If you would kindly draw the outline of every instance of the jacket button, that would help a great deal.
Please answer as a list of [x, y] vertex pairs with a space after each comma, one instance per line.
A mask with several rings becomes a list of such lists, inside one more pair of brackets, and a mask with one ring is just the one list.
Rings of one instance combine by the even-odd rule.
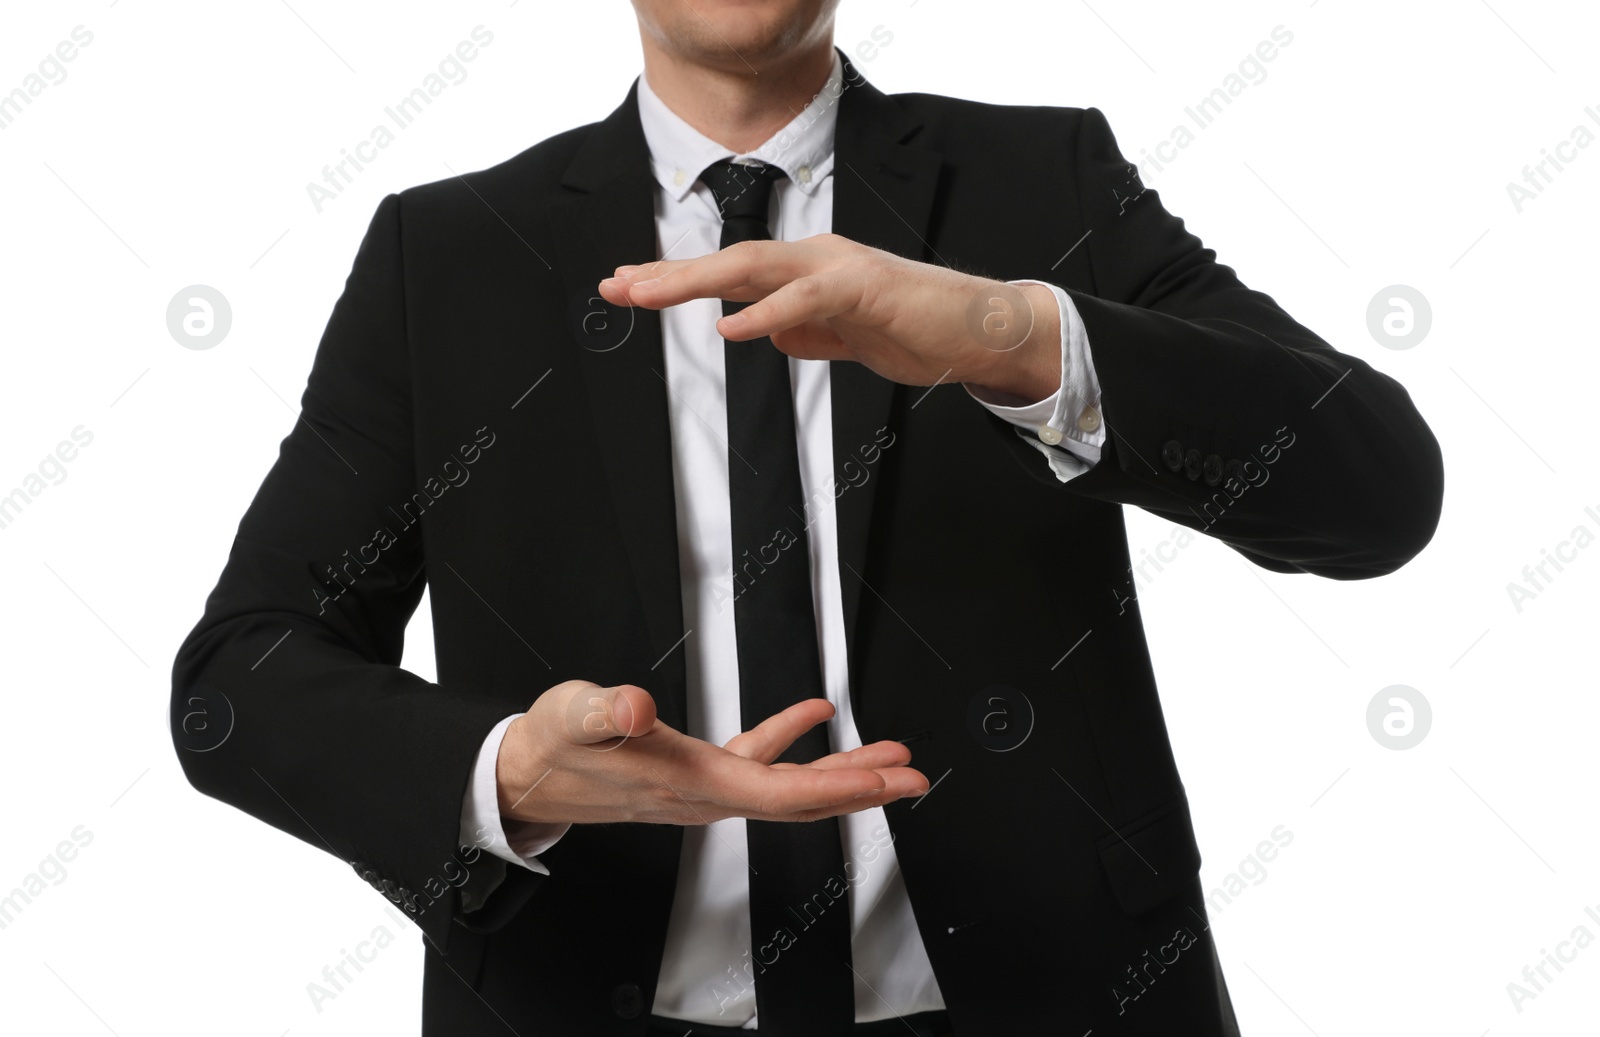
[[1221, 482], [1223, 473], [1223, 460], [1219, 455], [1213, 454], [1206, 457], [1203, 462], [1202, 473], [1205, 483], [1210, 486], [1216, 486]]
[[614, 987], [610, 995], [611, 1008], [616, 1015], [624, 1019], [631, 1019], [640, 1015], [644, 1008], [642, 990], [636, 983], [626, 982]]
[[1175, 440], [1170, 440], [1162, 446], [1161, 455], [1164, 463], [1170, 471], [1176, 472], [1183, 468], [1184, 452], [1180, 443]]
[[1224, 466], [1224, 474], [1228, 482], [1226, 489], [1231, 493], [1242, 493], [1246, 483], [1243, 463], [1236, 459], [1229, 459]]
[[1186, 452], [1183, 462], [1184, 473], [1189, 480], [1194, 481], [1198, 480], [1202, 474], [1203, 462], [1203, 457], [1199, 450], [1191, 448]]

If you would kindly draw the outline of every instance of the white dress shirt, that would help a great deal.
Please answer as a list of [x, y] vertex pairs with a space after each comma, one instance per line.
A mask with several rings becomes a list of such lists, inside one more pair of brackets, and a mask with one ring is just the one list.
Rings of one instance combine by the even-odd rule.
[[[718, 299], [696, 299], [661, 311], [686, 639], [687, 733], [720, 746], [742, 731], [734, 617], [723, 341], [714, 328], [722, 308]], [[639, 112], [659, 190], [656, 201], [658, 251], [664, 259], [696, 258], [718, 250], [721, 228], [716, 202], [697, 177], [714, 160], [751, 158], [779, 166], [787, 176], [775, 183], [774, 240], [796, 240], [832, 229], [834, 130], [843, 69], [836, 49], [832, 74], [821, 92], [790, 124], [755, 151], [740, 156], [702, 135], [667, 107], [640, 75], [637, 84]], [[654, 1014], [713, 1025], [756, 1027], [744, 818], [733, 818], [685, 829], [679, 875], [653, 1008]], [[944, 1007], [903, 883], [881, 806], [839, 817], [847, 860], [856, 861], [849, 898], [858, 1021], [869, 1021]], [[790, 359], [802, 484], [806, 501], [823, 501], [808, 529], [812, 586], [817, 611], [824, 690], [836, 711], [827, 728], [834, 752], [862, 745], [851, 714], [834, 510], [829, 362]], [[1097, 462], [1104, 435], [1096, 380], [1081, 319], [1065, 292], [1051, 285], [1061, 310], [1062, 389], [1028, 406], [1008, 407], [968, 390], [975, 400], [1015, 424], [1020, 435], [1040, 449], [1057, 478], [1065, 482]], [[499, 817], [495, 766], [501, 740], [514, 715], [503, 720], [484, 740], [463, 807], [461, 844], [480, 846], [499, 859], [550, 874], [537, 857], [561, 838], [571, 825], [512, 822]], [[486, 884], [472, 883], [465, 907], [472, 911], [499, 882], [504, 872], [497, 868]]]

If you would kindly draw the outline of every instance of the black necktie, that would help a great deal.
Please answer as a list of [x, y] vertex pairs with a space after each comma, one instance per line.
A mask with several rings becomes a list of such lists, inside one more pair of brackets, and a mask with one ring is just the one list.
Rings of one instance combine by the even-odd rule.
[[[745, 342], [724, 341], [734, 582], [733, 587], [742, 726], [745, 731], [798, 701], [824, 695], [810, 573], [811, 567], [788, 359], [766, 337]], [[752, 949], [759, 1034], [781, 1037], [831, 1037], [848, 1034], [854, 1025], [854, 986], [851, 966], [849, 884], [844, 872], [841, 832], [837, 817], [811, 822], [747, 821]], [[723, 217], [721, 248], [745, 240], [769, 240], [768, 211], [773, 181], [785, 175], [778, 167], [720, 161], [709, 166], [700, 178], [712, 191]], [[830, 754], [825, 724], [802, 735], [779, 760], [804, 764]], [[723, 300], [725, 316], [748, 304]]]

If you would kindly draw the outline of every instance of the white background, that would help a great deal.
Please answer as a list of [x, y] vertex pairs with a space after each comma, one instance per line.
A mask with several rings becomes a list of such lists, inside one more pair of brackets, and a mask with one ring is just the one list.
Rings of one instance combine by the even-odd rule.
[[[1506, 188], [1600, 107], [1592, 50], [1600, 25], [1591, 5], [1549, 2], [1093, 2], [845, 2], [836, 39], [849, 52], [878, 25], [894, 37], [860, 68], [876, 86], [1012, 103], [1096, 106], [1106, 112], [1126, 157], [1138, 162], [1280, 24], [1294, 39], [1243, 93], [1147, 184], [1242, 276], [1340, 348], [1401, 379], [1442, 442], [1448, 471], [1444, 519], [1430, 548], [1395, 576], [1356, 584], [1257, 572], [1220, 544], [1197, 540], [1141, 590], [1172, 737], [1196, 816], [1207, 888], [1220, 887], [1280, 824], [1294, 837], [1230, 902], [1212, 901], [1213, 927], [1245, 1034], [1577, 1034], [1600, 1010], [1600, 943], [1584, 949], [1519, 1009], [1506, 988], [1581, 925], [1600, 939], [1600, 845], [1592, 803], [1600, 714], [1593, 663], [1600, 547], [1584, 550], [1518, 611], [1506, 588], [1581, 525], [1600, 534], [1592, 312], [1600, 147], [1589, 147], [1518, 213]], [[183, 779], [167, 730], [170, 661], [220, 572], [235, 526], [292, 424], [316, 343], [374, 207], [387, 192], [497, 163], [552, 133], [605, 116], [623, 97], [640, 61], [628, 4], [263, 1], [244, 4], [44, 3], [0, 14], [0, 93], [16, 87], [79, 24], [94, 40], [0, 135], [1, 494], [11, 491], [80, 424], [94, 439], [0, 535], [4, 686], [0, 895], [24, 881], [78, 825], [93, 839], [0, 933], [0, 1029], [27, 1034], [393, 1034], [417, 1029], [422, 941], [338, 860], [194, 792]], [[495, 35], [458, 81], [319, 214], [305, 190], [479, 24]], [[182, 349], [166, 329], [168, 300], [198, 282], [231, 300], [234, 328], [216, 349]], [[1392, 284], [1413, 286], [1432, 304], [1432, 330], [1414, 349], [1389, 349], [1368, 332], [1368, 302]], [[1433, 727], [1416, 748], [1389, 749], [1368, 731], [1368, 702], [1400, 683], [1431, 703]], [[381, 925], [398, 938], [336, 999], [314, 1007], [306, 986]], [[1134, 558], [1173, 534], [1166, 522], [1129, 512]], [[434, 676], [425, 608], [411, 626], [407, 668]]]

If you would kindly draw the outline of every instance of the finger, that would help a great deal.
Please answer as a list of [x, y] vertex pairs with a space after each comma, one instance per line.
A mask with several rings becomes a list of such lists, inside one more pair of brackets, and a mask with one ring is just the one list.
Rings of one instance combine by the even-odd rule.
[[612, 276], [601, 281], [601, 284], [615, 283], [628, 284], [652, 279], [699, 261], [702, 257], [672, 260], [660, 259], [637, 265], [623, 264], [615, 268]]
[[884, 781], [883, 788], [846, 801], [818, 808], [801, 810], [790, 816], [779, 820], [812, 821], [885, 805], [909, 797], [919, 797], [929, 792], [930, 784], [924, 774], [912, 768], [889, 768], [877, 772]]
[[807, 767], [779, 769], [691, 737], [682, 736], [684, 745], [659, 757], [660, 769], [650, 768], [668, 808], [662, 819], [676, 824], [706, 824], [732, 816], [770, 820], [792, 820], [804, 812], [835, 810], [859, 798], [863, 802], [882, 791], [887, 781], [876, 770], [865, 768], [830, 769]]
[[[617, 306], [639, 306], [658, 309], [670, 304], [652, 298], [634, 299], [631, 294], [632, 286], [627, 279], [608, 278], [597, 283], [598, 291], [602, 298]], [[760, 299], [769, 294], [772, 288], [762, 288], [746, 284], [724, 288], [716, 292], [716, 298], [737, 302], [749, 302]]]
[[572, 682], [578, 686], [567, 693], [570, 697], [565, 710], [567, 737], [577, 744], [593, 744], [616, 738], [629, 738], [648, 732], [656, 722], [656, 707], [652, 696], [642, 688], [630, 685], [605, 688], [586, 682]]
[[635, 305], [657, 308], [674, 305], [696, 298], [726, 298], [725, 293], [745, 286], [767, 292], [819, 270], [823, 256], [815, 245], [800, 242], [753, 240], [738, 243], [696, 259], [663, 263], [661, 271], [652, 270], [649, 277], [630, 277], [626, 283], [627, 295]]
[[697, 258], [686, 260], [657, 260], [641, 265], [623, 265], [616, 267], [612, 276], [601, 280], [596, 284], [600, 295], [609, 302], [618, 305], [634, 305], [628, 291], [633, 283], [655, 278], [690, 263], [697, 262]]
[[879, 771], [865, 768], [841, 768], [833, 769], [809, 767], [775, 768], [729, 756], [729, 761], [738, 761], [754, 769], [721, 768], [710, 789], [711, 799], [722, 807], [726, 813], [763, 820], [791, 820], [804, 813], [833, 811], [881, 794], [888, 781]]
[[779, 768], [806, 766], [824, 769], [853, 768], [881, 769], [902, 766], [909, 762], [912, 755], [910, 750], [902, 743], [890, 740], [877, 742], [851, 750], [830, 755], [807, 764], [773, 763], [772, 767]]
[[[788, 770], [767, 767], [770, 782], [791, 782], [787, 787], [775, 783], [750, 807], [743, 808], [744, 816], [777, 821], [813, 820], [882, 805], [909, 796], [920, 796], [928, 791], [930, 783], [921, 771], [908, 767], [888, 767], [865, 771], [853, 768], [823, 769], [812, 766], [801, 766]], [[847, 799], [842, 794], [825, 802], [807, 803], [807, 798], [823, 798], [855, 788]], [[811, 784], [804, 783], [808, 773], [811, 777]], [[849, 779], [835, 783], [832, 778]]]
[[811, 698], [796, 703], [763, 721], [755, 727], [732, 738], [724, 746], [729, 752], [763, 764], [770, 764], [786, 751], [798, 738], [817, 724], [830, 718], [834, 713], [834, 706], [825, 698]]
[[763, 336], [768, 336], [815, 321], [820, 321], [854, 308], [861, 298], [861, 287], [858, 281], [839, 273], [829, 272], [798, 277], [777, 287], [764, 297], [735, 313], [722, 318], [716, 323], [719, 334], [734, 341], [745, 341]]

